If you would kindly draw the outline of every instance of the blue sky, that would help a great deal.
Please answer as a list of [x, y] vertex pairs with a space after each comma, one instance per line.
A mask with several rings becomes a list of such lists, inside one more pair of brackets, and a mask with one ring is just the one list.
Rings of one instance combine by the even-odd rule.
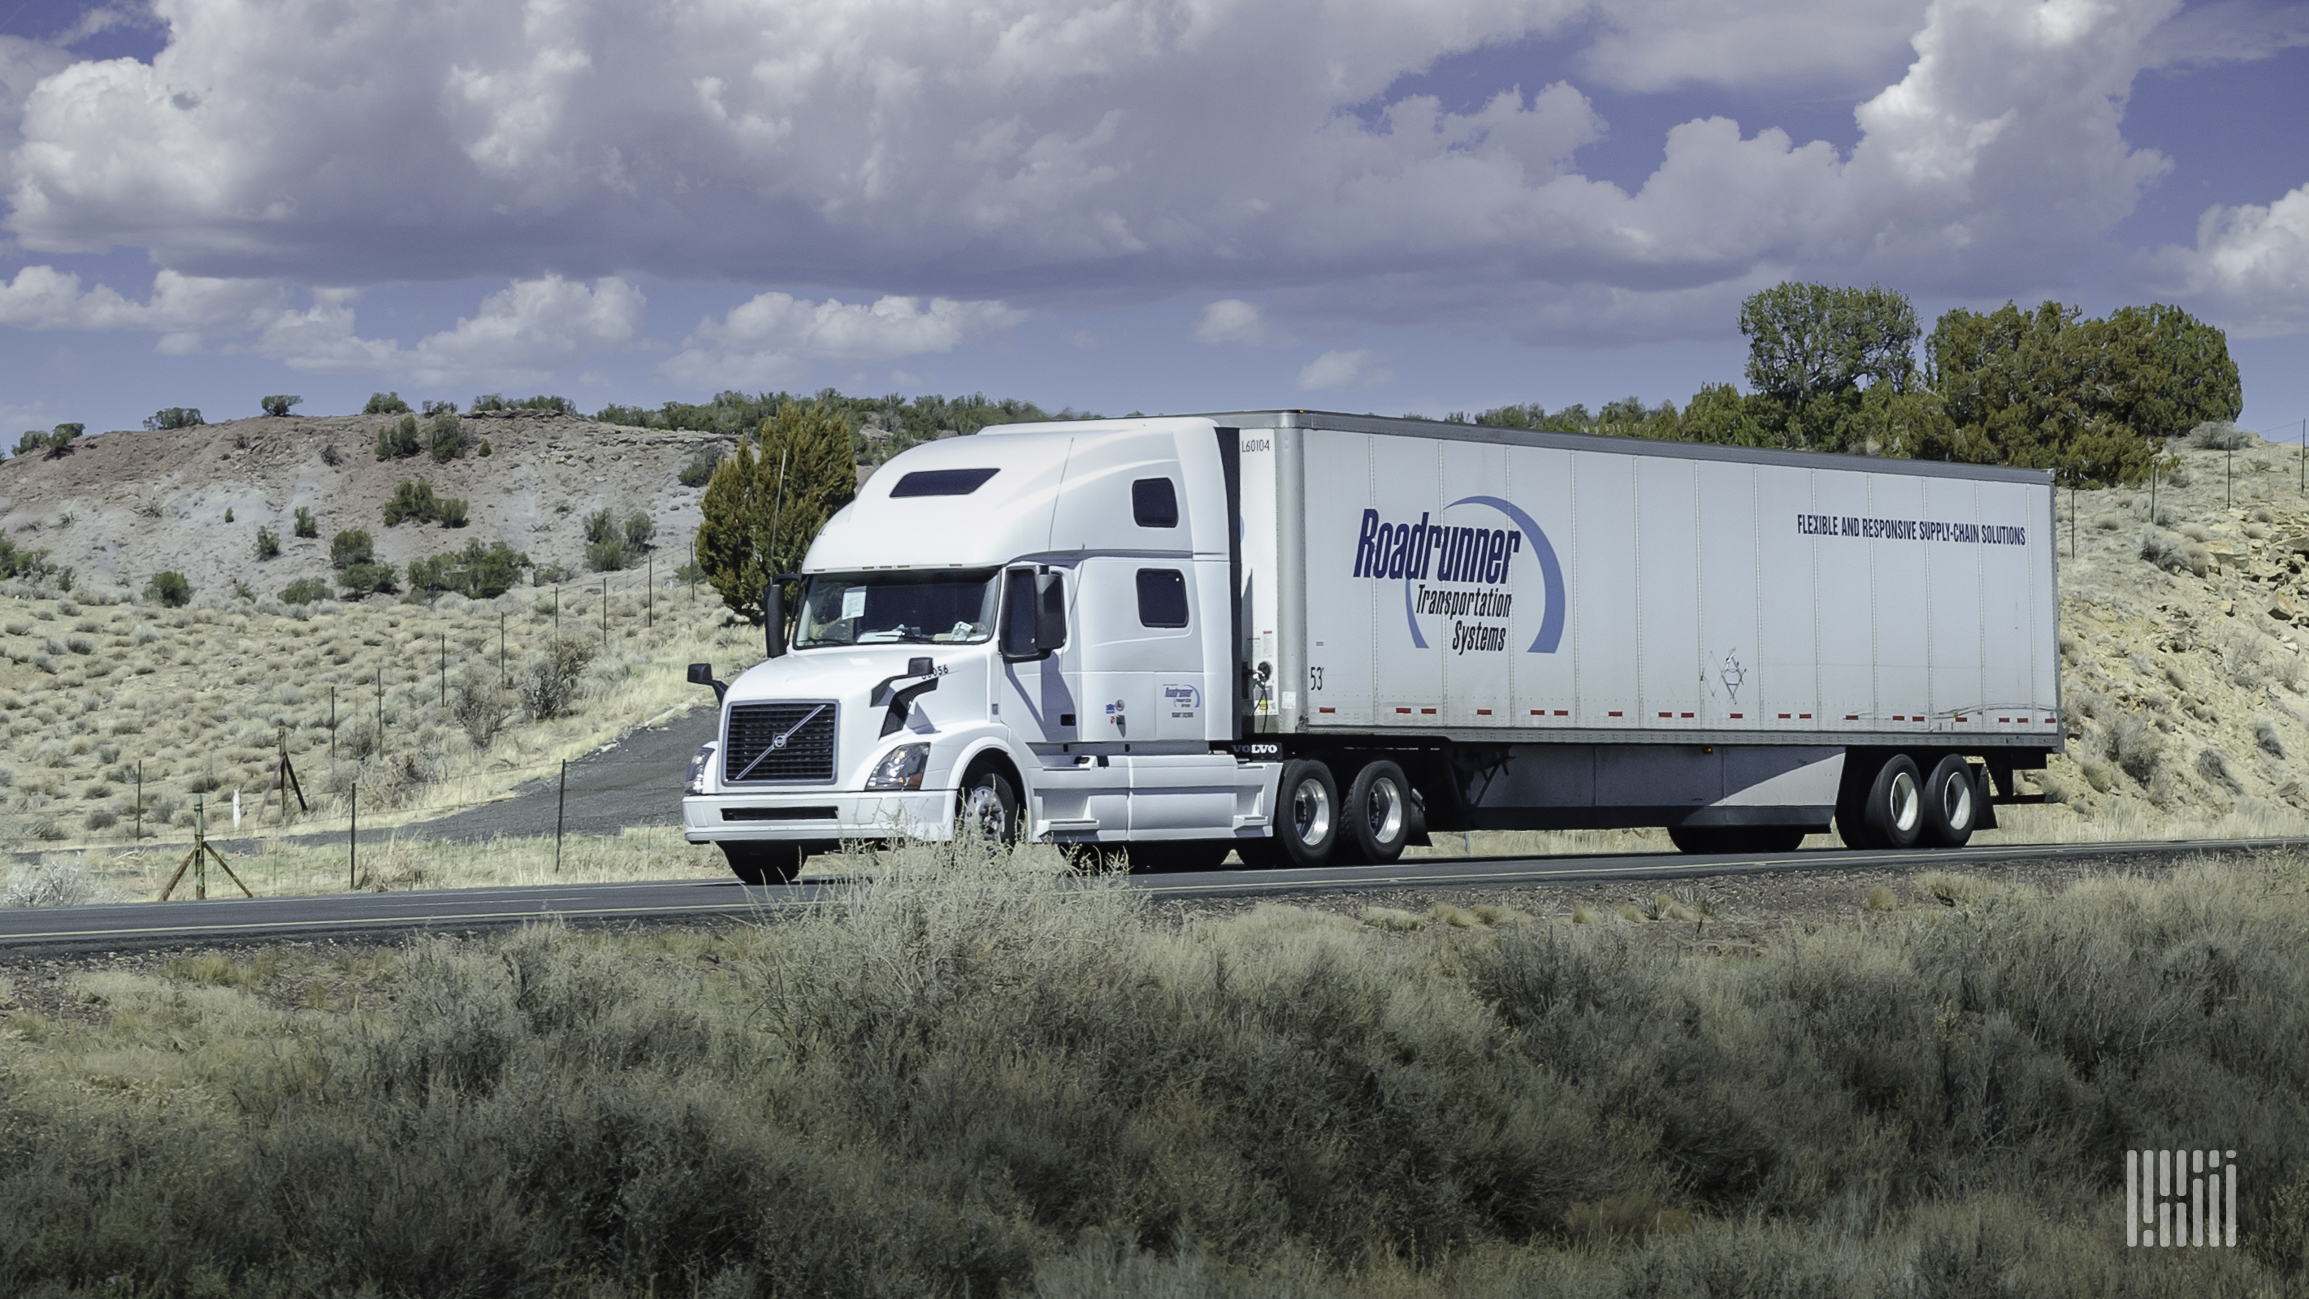
[[0, 428], [131, 427], [163, 405], [247, 416], [265, 393], [299, 393], [309, 413], [353, 411], [372, 390], [465, 401], [480, 392], [565, 393], [586, 409], [766, 388], [1002, 394], [1108, 413], [1286, 406], [1439, 414], [1503, 403], [1675, 399], [1740, 374], [1739, 299], [1785, 277], [1907, 291], [1927, 323], [1944, 308], [2059, 298], [2097, 313], [2128, 302], [2175, 301], [2226, 329], [2245, 378], [2247, 426], [2291, 435], [2309, 409], [2309, 5], [2161, 0], [1772, 0], [1421, 0], [843, 0], [349, 4], [346, 0], [177, 0], [97, 7], [28, 0], [0, 22]]

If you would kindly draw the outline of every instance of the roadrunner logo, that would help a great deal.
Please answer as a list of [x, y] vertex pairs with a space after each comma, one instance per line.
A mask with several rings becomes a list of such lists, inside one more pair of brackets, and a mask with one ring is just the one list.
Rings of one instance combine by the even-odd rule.
[[[1545, 533], [1526, 511], [1500, 497], [1472, 496], [1449, 503], [1440, 522], [1424, 511], [1416, 521], [1386, 521], [1375, 508], [1363, 510], [1352, 569], [1353, 576], [1378, 581], [1403, 581], [1407, 634], [1415, 648], [1430, 648], [1422, 616], [1448, 621], [1450, 646], [1455, 653], [1505, 650], [1515, 596], [1513, 580], [1519, 558], [1537, 564], [1545, 603], [1538, 634], [1526, 652], [1555, 653], [1560, 645], [1566, 609], [1565, 586], [1559, 561]], [[1495, 511], [1497, 519], [1476, 511]]]
[[2129, 1247], [2148, 1246], [2236, 1247], [2237, 1170], [2235, 1150], [2127, 1150], [2126, 1155], [2127, 1220], [2125, 1241]]

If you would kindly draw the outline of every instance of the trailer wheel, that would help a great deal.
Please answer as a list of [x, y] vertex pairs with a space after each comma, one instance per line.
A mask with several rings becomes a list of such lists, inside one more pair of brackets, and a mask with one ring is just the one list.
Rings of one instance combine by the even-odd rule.
[[1339, 837], [1340, 807], [1337, 785], [1327, 766], [1317, 760], [1295, 759], [1286, 765], [1279, 786], [1277, 822], [1274, 837], [1286, 864], [1296, 867], [1320, 867], [1330, 861]]
[[1914, 847], [1922, 836], [1925, 820], [1923, 783], [1915, 763], [1907, 754], [1891, 754], [1868, 783], [1848, 818], [1845, 807], [1838, 807], [1838, 828], [1847, 845], [1859, 849], [1904, 849]]
[[956, 828], [957, 836], [972, 835], [992, 844], [1008, 844], [1017, 840], [1019, 823], [1019, 799], [1009, 780], [999, 771], [990, 767], [979, 770], [964, 784]]
[[1345, 819], [1348, 835], [1343, 846], [1352, 847], [1359, 858], [1368, 864], [1385, 865], [1397, 860], [1407, 843], [1415, 815], [1408, 781], [1398, 763], [1382, 759], [1368, 763], [1354, 776], [1345, 803]]
[[744, 884], [752, 886], [789, 884], [796, 876], [810, 851], [807, 845], [791, 842], [751, 842], [721, 841], [720, 846], [734, 875]]
[[1960, 755], [1948, 754], [1937, 762], [1923, 787], [1924, 840], [1932, 846], [1953, 848], [1962, 847], [1967, 843], [1979, 819], [1975, 776], [1970, 764]]

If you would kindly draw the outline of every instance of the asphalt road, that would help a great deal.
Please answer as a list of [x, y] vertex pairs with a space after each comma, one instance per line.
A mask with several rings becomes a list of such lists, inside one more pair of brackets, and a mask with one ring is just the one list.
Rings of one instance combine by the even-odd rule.
[[[349, 894], [270, 899], [126, 904], [0, 911], [0, 956], [68, 948], [114, 949], [299, 937], [353, 937], [425, 932], [461, 933], [549, 919], [586, 924], [738, 921], [822, 903], [841, 880], [807, 880], [788, 886], [746, 887], [731, 879]], [[1437, 889], [1669, 879], [1796, 869], [1819, 870], [2141, 856], [2299, 847], [2301, 840], [2267, 839], [2035, 846], [1994, 846], [1935, 852], [1812, 851], [1766, 856], [1628, 855], [1576, 858], [1448, 858], [1315, 870], [1244, 870], [1136, 876], [1133, 885], [1161, 898], [1240, 897], [1351, 890]]]

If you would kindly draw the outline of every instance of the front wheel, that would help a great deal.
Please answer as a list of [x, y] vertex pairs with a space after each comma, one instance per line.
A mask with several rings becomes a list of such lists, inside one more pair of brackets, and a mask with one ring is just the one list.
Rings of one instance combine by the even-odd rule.
[[1672, 843], [1682, 852], [1696, 854], [1777, 854], [1795, 852], [1810, 831], [1800, 826], [1712, 826], [1708, 827], [1673, 827], [1667, 830]]
[[1954, 848], [1965, 846], [1978, 822], [1978, 804], [1976, 780], [1970, 764], [1961, 756], [1950, 753], [1938, 761], [1923, 786], [1924, 840], [1932, 846]]
[[957, 837], [975, 837], [992, 844], [1011, 844], [1019, 837], [1019, 798], [1009, 780], [997, 770], [981, 770], [970, 778], [963, 787], [956, 829]]
[[1326, 764], [1316, 760], [1294, 759], [1285, 765], [1280, 782], [1274, 840], [1286, 864], [1302, 868], [1322, 867], [1331, 860], [1338, 841], [1341, 816], [1337, 785]]
[[742, 883], [750, 886], [781, 885], [789, 883], [797, 876], [810, 851], [809, 845], [791, 842], [744, 842], [724, 841], [719, 844], [733, 873]]

